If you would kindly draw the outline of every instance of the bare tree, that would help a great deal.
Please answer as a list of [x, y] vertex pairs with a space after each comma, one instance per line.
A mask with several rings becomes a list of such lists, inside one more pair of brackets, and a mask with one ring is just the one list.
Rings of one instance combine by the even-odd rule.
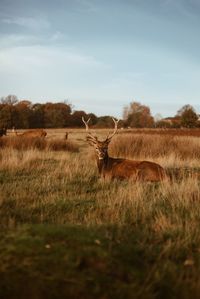
[[131, 102], [129, 105], [124, 107], [123, 118], [124, 116], [124, 122], [126, 126], [141, 128], [146, 127], [153, 127], [154, 125], [154, 120], [151, 114], [150, 109], [148, 106], [142, 105], [138, 102]]

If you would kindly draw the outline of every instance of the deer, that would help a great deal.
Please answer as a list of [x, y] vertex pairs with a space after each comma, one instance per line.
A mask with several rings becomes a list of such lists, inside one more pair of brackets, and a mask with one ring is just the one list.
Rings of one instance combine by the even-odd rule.
[[124, 180], [125, 179], [130, 179], [134, 181], [140, 181], [159, 182], [167, 179], [166, 173], [162, 166], [156, 163], [149, 161], [136, 161], [123, 158], [114, 158], [109, 156], [108, 152], [108, 148], [113, 136], [117, 133], [119, 120], [112, 118], [114, 123], [114, 130], [112, 134], [108, 134], [105, 140], [100, 141], [97, 137], [92, 134], [89, 128], [89, 124], [90, 118], [86, 121], [82, 116], [82, 120], [85, 125], [87, 135], [86, 139], [89, 145], [93, 146], [95, 150], [96, 156], [97, 165], [100, 177], [104, 178]]
[[15, 135], [19, 137], [30, 137], [34, 138], [36, 137], [40, 137], [44, 138], [47, 134], [47, 132], [45, 130], [41, 129], [36, 129], [34, 130], [29, 130], [24, 132], [20, 134], [16, 131], [14, 130]]

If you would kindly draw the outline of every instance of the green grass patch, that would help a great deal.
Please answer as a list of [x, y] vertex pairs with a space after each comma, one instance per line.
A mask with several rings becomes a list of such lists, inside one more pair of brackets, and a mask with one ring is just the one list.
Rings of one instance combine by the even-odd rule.
[[106, 226], [85, 228], [78, 226], [34, 225], [36, 226], [23, 226], [14, 230], [6, 230], [0, 233], [0, 298], [110, 298], [134, 298], [149, 298], [185, 298], [197, 298], [200, 290], [199, 281], [199, 256], [191, 246], [192, 261], [185, 262], [188, 257], [184, 250], [177, 256], [169, 255], [165, 248], [169, 243], [170, 239], [158, 244], [154, 235], [148, 235], [142, 230], [126, 227]]

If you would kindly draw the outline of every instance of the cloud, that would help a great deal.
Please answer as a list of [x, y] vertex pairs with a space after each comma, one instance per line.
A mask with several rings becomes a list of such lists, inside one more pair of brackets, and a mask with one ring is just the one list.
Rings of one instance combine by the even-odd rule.
[[21, 46], [25, 46], [29, 45], [36, 44], [40, 43], [41, 39], [37, 36], [32, 35], [14, 34], [0, 34], [0, 44], [2, 49], [5, 48], [11, 48]]
[[171, 13], [182, 16], [182, 17], [191, 18], [195, 17], [195, 16], [199, 18], [199, 8], [200, 8], [199, 4], [200, 3], [195, 0], [186, 1], [184, 0], [175, 0], [177, 1], [171, 0], [163, 0], [161, 1], [161, 5], [166, 11], [166, 9]]
[[[31, 73], [35, 70], [41, 69], [48, 76], [48, 70], [51, 70], [57, 72], [57, 77], [60, 73], [64, 73], [69, 76], [78, 73], [86, 71], [88, 72], [99, 69], [104, 69], [105, 71], [106, 66], [92, 56], [82, 54], [73, 49], [65, 47], [58, 48], [53, 46], [46, 46], [35, 45], [31, 46], [19, 46], [7, 47], [1, 50], [0, 54], [0, 58], [1, 72]], [[23, 42], [24, 36], [18, 37], [13, 36], [11, 40]]]
[[56, 31], [55, 34], [54, 32], [50, 38], [51, 41], [59, 41], [63, 39], [63, 38], [67, 36], [63, 34], [59, 31]]
[[0, 47], [1, 49], [5, 48], [26, 47], [30, 47], [41, 45], [47, 45], [51, 46], [55, 44], [59, 47], [60, 43], [65, 44], [68, 38], [68, 35], [64, 34], [59, 31], [57, 31], [53, 33], [52, 32], [45, 34], [45, 38], [43, 34], [15, 34], [1, 34], [0, 32]]
[[87, 101], [88, 95], [92, 97], [97, 93], [101, 79], [106, 76], [107, 66], [102, 63], [94, 57], [89, 55], [85, 55], [79, 51], [65, 47], [58, 48], [53, 46], [42, 46], [36, 45], [34, 46], [30, 46], [6, 48], [0, 51], [0, 81], [2, 84], [1, 94], [7, 94], [12, 93], [24, 98], [30, 98], [34, 101], [35, 100], [59, 99], [68, 98], [71, 100], [79, 97], [86, 98], [83, 102]]
[[80, 11], [85, 12], [96, 12], [98, 11], [97, 6], [97, 4], [93, 3], [96, 1], [92, 0], [94, 1], [88, 0], [76, 0], [76, 2], [78, 6], [77, 6], [79, 11], [82, 12]]
[[37, 30], [40, 29], [48, 29], [50, 26], [50, 24], [48, 20], [44, 18], [40, 18], [26, 17], [8, 17], [2, 19], [1, 22], [9, 25], [13, 25], [12, 24], [28, 28], [29, 29]]

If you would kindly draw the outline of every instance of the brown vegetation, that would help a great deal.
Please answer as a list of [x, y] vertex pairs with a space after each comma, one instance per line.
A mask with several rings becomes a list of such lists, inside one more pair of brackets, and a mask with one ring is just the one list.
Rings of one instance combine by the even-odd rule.
[[193, 136], [200, 137], [200, 129], [196, 128], [190, 129], [183, 128], [175, 129], [170, 128], [164, 129], [156, 129], [158, 128], [151, 129], [147, 129], [141, 128], [143, 129], [125, 129], [118, 132], [119, 133], [124, 135], [124, 133], [130, 134], [134, 135], [134, 134], [156, 135], [161, 135], [180, 136]]
[[114, 139], [110, 147], [111, 152], [118, 157], [123, 156], [127, 157], [144, 158], [152, 157], [153, 158], [159, 158], [168, 159], [172, 155], [180, 159], [200, 159], [200, 139], [192, 136], [185, 136], [155, 135], [146, 134], [143, 130], [141, 135], [135, 134], [129, 135], [131, 134], [117, 135], [119, 137]]
[[78, 146], [74, 143], [69, 141], [58, 139], [53, 139], [47, 140], [43, 138], [39, 137], [32, 137], [24, 135], [19, 138], [17, 137], [9, 137], [0, 139], [0, 148], [6, 148], [20, 150], [25, 150], [36, 149], [40, 150], [59, 151], [63, 151], [78, 152]]

